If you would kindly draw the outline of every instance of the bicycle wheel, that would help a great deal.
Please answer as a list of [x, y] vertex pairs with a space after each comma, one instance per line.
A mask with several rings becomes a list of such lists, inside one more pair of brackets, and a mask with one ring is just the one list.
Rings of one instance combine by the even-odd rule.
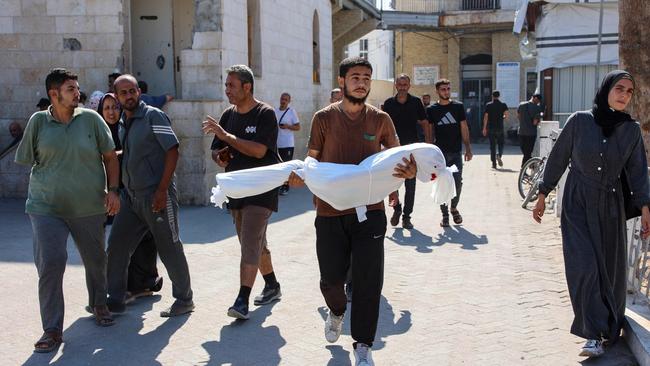
[[526, 208], [528, 203], [533, 201], [537, 199], [538, 195], [539, 180], [541, 179], [544, 170], [545, 162], [543, 161], [537, 165], [535, 170], [533, 174], [530, 178], [531, 180], [531, 184], [529, 189], [522, 203], [522, 208]]
[[531, 186], [533, 183], [532, 179], [535, 173], [539, 168], [543, 162], [542, 158], [537, 157], [533, 157], [527, 161], [521, 169], [519, 174], [518, 181], [518, 190], [520, 195], [523, 200], [526, 196], [530, 190]]

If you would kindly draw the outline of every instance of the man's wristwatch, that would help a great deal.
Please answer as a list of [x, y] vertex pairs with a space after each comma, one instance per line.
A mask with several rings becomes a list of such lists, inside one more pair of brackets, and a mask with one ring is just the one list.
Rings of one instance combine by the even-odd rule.
[[119, 186], [112, 186], [108, 188], [108, 192], [120, 193], [119, 192]]

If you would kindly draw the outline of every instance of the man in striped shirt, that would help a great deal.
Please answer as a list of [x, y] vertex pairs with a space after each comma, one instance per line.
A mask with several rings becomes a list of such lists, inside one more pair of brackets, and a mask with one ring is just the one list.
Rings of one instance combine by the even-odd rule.
[[124, 189], [121, 199], [122, 209], [114, 221], [108, 244], [108, 307], [113, 312], [123, 312], [125, 308], [125, 298], [127, 286], [127, 270], [130, 258], [137, 246], [148, 231], [152, 233], [158, 252], [172, 282], [175, 301], [169, 309], [161, 312], [161, 317], [171, 317], [191, 312], [194, 308], [188, 265], [178, 233], [178, 206], [174, 175], [178, 157], [178, 140], [172, 129], [169, 117], [163, 112], [140, 101], [141, 92], [135, 78], [130, 75], [122, 75], [115, 80], [115, 91], [124, 111], [120, 123], [120, 139], [123, 145], [122, 160], [122, 178]]

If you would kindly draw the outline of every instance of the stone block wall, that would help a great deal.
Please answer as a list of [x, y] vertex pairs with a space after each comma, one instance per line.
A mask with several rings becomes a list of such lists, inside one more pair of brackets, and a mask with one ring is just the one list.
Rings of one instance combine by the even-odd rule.
[[79, 82], [82, 90], [89, 94], [94, 90], [106, 90], [107, 75], [117, 69], [124, 69], [123, 49], [125, 41], [122, 11], [123, 5], [121, 0], [0, 0], [0, 62], [3, 66], [0, 70], [0, 102], [0, 120], [16, 120], [24, 122], [36, 109], [35, 105], [41, 97], [46, 97], [44, 82], [45, 76], [51, 68], [59, 66], [68, 68], [79, 74]]
[[166, 110], [172, 122], [172, 126], [179, 139], [179, 160], [176, 172], [176, 180], [180, 203], [184, 204], [201, 205], [208, 205], [211, 188], [216, 185], [215, 175], [219, 171], [223, 171], [212, 161], [210, 147], [213, 136], [205, 136], [201, 129], [201, 124], [207, 114], [218, 118], [229, 105], [227, 102], [184, 101], [176, 99], [167, 105]]
[[[3, 157], [0, 157], [0, 198], [21, 198], [26, 197], [29, 179], [30, 168], [22, 165], [17, 164], [14, 162], [15, 148]], [[7, 145], [0, 145], [0, 148], [3, 148]]]
[[[301, 130], [295, 133], [296, 149], [294, 155], [298, 159], [305, 156], [308, 137], [314, 112], [328, 105], [332, 76], [332, 62], [332, 47], [331, 6], [329, 1], [317, 0], [294, 2], [269, 1], [259, 0], [261, 17], [262, 75], [255, 79], [255, 97], [275, 107], [279, 106], [279, 99], [282, 92], [289, 92], [292, 97], [291, 106], [297, 111], [301, 124]], [[248, 3], [244, 0], [230, 0], [223, 3], [224, 19], [223, 23], [222, 64], [224, 69], [233, 64], [248, 64], [246, 15]], [[312, 23], [315, 10], [318, 15], [319, 23], [321, 83], [312, 82]]]

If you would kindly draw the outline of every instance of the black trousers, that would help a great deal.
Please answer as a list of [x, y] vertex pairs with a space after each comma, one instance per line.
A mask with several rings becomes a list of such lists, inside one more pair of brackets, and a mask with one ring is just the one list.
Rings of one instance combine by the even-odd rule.
[[153, 235], [148, 231], [131, 257], [131, 259], [128, 270], [128, 284], [127, 288], [129, 292], [139, 292], [153, 287], [158, 276], [157, 265], [157, 251]]
[[[461, 151], [456, 153], [444, 153], [445, 158], [447, 167], [454, 165], [458, 168], [458, 172], [453, 173], [456, 191], [456, 195], [451, 201], [451, 208], [455, 209], [458, 205], [462, 188], [462, 179], [463, 159], [463, 155]], [[444, 217], [449, 215], [449, 209], [447, 204], [443, 204], [439, 206]]]
[[375, 337], [378, 321], [380, 300], [383, 283], [384, 253], [384, 238], [387, 222], [385, 213], [381, 210], [374, 210], [366, 213], [367, 219], [363, 222], [359, 222], [356, 214], [332, 217], [317, 216], [315, 220], [317, 254], [320, 272], [320, 287], [326, 303], [331, 312], [338, 316], [344, 314], [347, 306], [347, 302], [344, 285], [348, 268], [352, 267], [352, 283], [354, 288], [351, 305], [351, 334], [354, 341], [372, 346]]
[[504, 144], [504, 135], [503, 130], [499, 131], [489, 132], [488, 136], [489, 136], [491, 162], [495, 165], [497, 154], [500, 158], [503, 154]]
[[[278, 153], [283, 162], [285, 162], [289, 161], [293, 159], [294, 149], [294, 147], [288, 147], [286, 148], [278, 148]], [[289, 191], [289, 187], [287, 183], [286, 183], [281, 186], [281, 190], [287, 192]]]
[[[157, 251], [153, 237], [152, 232], [147, 232], [131, 257], [128, 272], [128, 281], [127, 290], [132, 293], [139, 292], [150, 289], [155, 285], [155, 281], [159, 276], [157, 269]], [[112, 225], [115, 216], [107, 216], [107, 220], [104, 226]]]
[[403, 213], [403, 218], [409, 218], [413, 210], [414, 202], [416, 187], [416, 178], [406, 179], [404, 185], [405, 187], [404, 204], [403, 212], [402, 210], [402, 203], [397, 204], [394, 208], [397, 211], [402, 211]]
[[536, 139], [536, 136], [528, 136], [520, 135], [519, 138], [520, 142], [520, 146], [523, 156], [521, 165], [523, 166], [532, 156], [532, 151], [533, 151]]

